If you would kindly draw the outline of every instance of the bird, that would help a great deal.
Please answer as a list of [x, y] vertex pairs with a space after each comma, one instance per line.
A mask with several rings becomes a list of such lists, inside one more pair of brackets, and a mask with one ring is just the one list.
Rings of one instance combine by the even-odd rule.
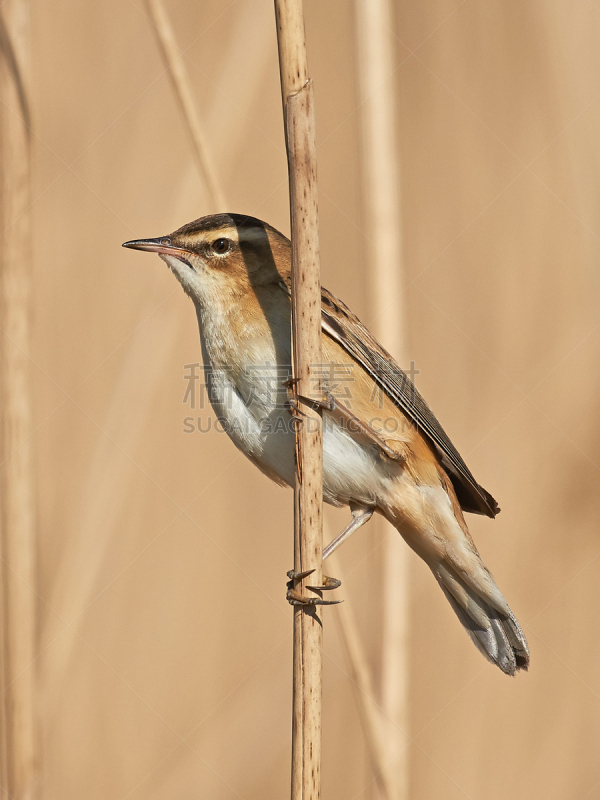
[[[466, 632], [482, 654], [509, 676], [529, 667], [529, 647], [518, 622], [480, 556], [466, 524], [463, 511], [494, 517], [500, 510], [494, 498], [479, 485], [411, 380], [342, 300], [322, 288], [322, 340], [323, 358], [316, 392], [323, 419], [323, 501], [336, 506], [349, 506], [352, 521], [323, 551], [324, 559], [378, 512], [397, 529], [406, 543], [427, 564]], [[291, 327], [291, 243], [283, 234], [259, 219], [242, 214], [222, 213], [202, 217], [165, 236], [124, 242], [123, 247], [157, 253], [174, 274], [196, 309], [206, 381], [213, 410], [232, 440], [254, 465], [280, 486], [295, 485], [295, 437], [293, 423], [297, 410], [290, 401]]]

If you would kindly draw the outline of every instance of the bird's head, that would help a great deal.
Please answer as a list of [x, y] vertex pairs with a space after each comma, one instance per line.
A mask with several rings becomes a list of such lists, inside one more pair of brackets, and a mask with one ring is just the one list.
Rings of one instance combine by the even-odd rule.
[[124, 247], [158, 253], [171, 269], [185, 290], [197, 304], [202, 306], [218, 300], [223, 303], [229, 297], [237, 297], [249, 290], [277, 282], [290, 273], [290, 244], [286, 237], [267, 224], [255, 218], [237, 214], [218, 214], [204, 217], [187, 224], [170, 234], [162, 237], [124, 242]]

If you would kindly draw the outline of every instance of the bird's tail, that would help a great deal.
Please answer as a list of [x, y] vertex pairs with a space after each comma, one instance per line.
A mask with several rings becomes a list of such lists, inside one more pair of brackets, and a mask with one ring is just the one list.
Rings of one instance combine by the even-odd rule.
[[409, 545], [428, 565], [463, 626], [480, 652], [506, 674], [513, 675], [520, 669], [527, 670], [529, 663], [529, 651], [526, 639], [514, 615], [481, 558], [472, 539], [451, 488], [445, 490], [440, 487], [433, 491], [419, 490], [420, 504], [415, 505], [416, 512], [411, 514], [392, 512], [387, 515]]
[[[485, 574], [484, 586], [477, 580], [477, 576], [469, 575], [466, 581], [449, 562], [438, 561], [428, 564], [463, 626], [476, 646], [484, 656], [494, 663], [506, 674], [514, 675], [516, 671], [522, 669], [527, 670], [529, 663], [529, 651], [526, 639], [514, 615], [494, 583], [490, 574], [481, 562], [481, 569]], [[490, 581], [495, 590], [492, 594], [488, 588]]]

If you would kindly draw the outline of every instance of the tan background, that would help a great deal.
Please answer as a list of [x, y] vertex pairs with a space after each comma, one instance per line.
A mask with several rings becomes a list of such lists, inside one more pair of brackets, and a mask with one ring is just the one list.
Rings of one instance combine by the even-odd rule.
[[[207, 211], [183, 126], [141, 1], [32, 3], [34, 158], [34, 333], [31, 347], [38, 496], [40, 617], [38, 670], [42, 800], [278, 799], [288, 794], [290, 750], [291, 611], [284, 598], [285, 571], [292, 565], [291, 494], [268, 483], [219, 432], [183, 434], [183, 365], [201, 358], [193, 308], [157, 257], [120, 250], [123, 240], [163, 234]], [[396, 2], [396, 54], [410, 356], [421, 372], [416, 382], [480, 481], [497, 497], [504, 511], [496, 521], [469, 518], [476, 542], [527, 632], [532, 650], [531, 672], [512, 681], [484, 661], [468, 640], [426, 568], [411, 557], [409, 768], [412, 800], [529, 798], [553, 800], [600, 799], [600, 560], [598, 467], [600, 156], [600, 6], [590, 0], [429, 0]], [[253, 214], [288, 232], [287, 188], [272, 4], [269, 0], [170, 0], [168, 6], [191, 76], [231, 210]], [[316, 87], [323, 282], [372, 325], [369, 275], [363, 267], [370, 243], [361, 205], [359, 120], [353, 5], [307, 0], [306, 17], [310, 68]], [[323, 798], [373, 798], [375, 787], [331, 610], [325, 610]], [[381, 540], [373, 526], [360, 533], [341, 551], [347, 578], [341, 592], [354, 606], [377, 681], [381, 608], [378, 583]]]

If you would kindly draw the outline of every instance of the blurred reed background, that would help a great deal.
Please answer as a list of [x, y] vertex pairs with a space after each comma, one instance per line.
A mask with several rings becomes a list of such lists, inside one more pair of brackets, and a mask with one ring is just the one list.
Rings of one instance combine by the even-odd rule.
[[[25, 772], [36, 742], [38, 781], [13, 796], [64, 799], [283, 798], [289, 791], [291, 680], [291, 611], [284, 598], [285, 571], [292, 566], [292, 497], [259, 474], [214, 427], [211, 409], [184, 405], [184, 366], [201, 360], [194, 310], [160, 260], [120, 249], [124, 239], [161, 235], [213, 209], [143, 1], [32, 3], [29, 35], [22, 0], [6, 0], [0, 11], [21, 63], [31, 118], [31, 202], [22, 199], [28, 178], [22, 104], [2, 34], [2, 512], [3, 642], [15, 631], [24, 650], [2, 652], [2, 777], [7, 781], [6, 747], [19, 737]], [[600, 6], [592, 1], [393, 2], [391, 72], [379, 90], [394, 103], [400, 172], [404, 331], [395, 351], [416, 364], [419, 387], [479, 480], [497, 497], [503, 510], [496, 521], [468, 518], [478, 546], [526, 630], [532, 650], [532, 671], [511, 681], [482, 659], [464, 634], [428, 570], [388, 531], [371, 523], [340, 552], [345, 596], [355, 618], [376, 698], [386, 698], [386, 564], [405, 557], [409, 583], [400, 617], [407, 627], [405, 735], [396, 746], [412, 800], [522, 797], [549, 800], [600, 798], [600, 647], [595, 612], [600, 603], [599, 397], [600, 73]], [[273, 11], [271, 0], [167, 1], [167, 8], [190, 80], [214, 170], [231, 210], [256, 215], [288, 233], [287, 180]], [[372, 254], [382, 245], [374, 231], [366, 165], [365, 76], [360, 6], [305, 1], [310, 68], [316, 91], [323, 282], [385, 338], [402, 335], [385, 329]], [[324, 610], [325, 648], [323, 798], [381, 798], [332, 609]], [[12, 570], [6, 543], [27, 540], [35, 511], [36, 575]], [[35, 734], [11, 723], [15, 698], [30, 717], [35, 692]], [[329, 530], [340, 530], [348, 512], [327, 511]], [[36, 604], [36, 639], [27, 633], [27, 607]], [[203, 432], [184, 433], [184, 419], [199, 416]], [[27, 300], [27, 248], [32, 247], [31, 298]], [[22, 375], [29, 368], [31, 416]]]

